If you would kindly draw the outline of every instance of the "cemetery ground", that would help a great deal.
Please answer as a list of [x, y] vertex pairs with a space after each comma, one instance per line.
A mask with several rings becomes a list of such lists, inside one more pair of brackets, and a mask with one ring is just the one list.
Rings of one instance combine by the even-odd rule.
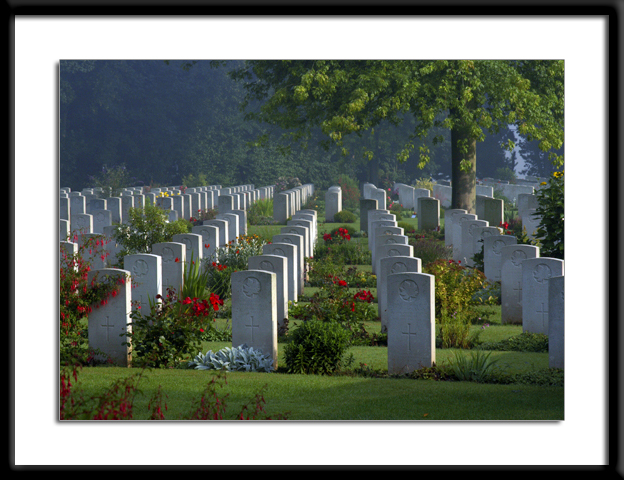
[[[214, 378], [223, 384], [216, 390], [227, 406], [223, 419], [237, 419], [242, 405], [256, 405], [257, 393], [261, 393], [266, 414], [274, 419], [282, 415], [288, 420], [302, 421], [323, 420], [564, 420], [563, 370], [548, 369], [548, 348], [536, 348], [523, 338], [521, 325], [501, 324], [501, 304], [475, 307], [483, 316], [471, 325], [469, 333], [479, 340], [470, 348], [442, 348], [437, 345], [435, 367], [403, 376], [388, 375], [387, 349], [379, 320], [364, 321], [364, 327], [371, 336], [378, 339], [377, 344], [350, 346], [340, 369], [331, 375], [285, 373], [284, 351], [289, 339], [289, 335], [280, 335], [278, 343], [278, 366], [275, 372], [221, 372], [216, 370], [123, 368], [110, 366], [83, 367], [79, 372], [77, 385], [85, 397], [101, 395], [115, 381], [137, 375], [141, 376], [133, 401], [133, 420], [149, 420], [155, 396], [162, 392], [162, 403], [167, 405], [166, 420], [183, 419]], [[318, 224], [318, 242], [322, 245], [323, 235], [339, 227], [345, 227], [351, 232], [359, 231], [359, 219], [352, 223], [325, 223], [320, 209]], [[487, 363], [464, 369], [469, 375], [463, 380], [453, 373], [452, 365], [459, 365], [462, 360], [486, 360], [492, 361], [488, 369]], [[281, 225], [250, 226], [248, 233], [258, 235], [268, 240], [279, 232]], [[202, 353], [233, 346], [231, 341], [203, 342]], [[297, 305], [305, 308], [319, 287], [307, 285]], [[349, 266], [366, 277], [371, 276], [371, 264], [358, 264]], [[217, 330], [226, 330], [230, 325], [228, 318], [217, 318], [216, 323]], [[294, 331], [301, 322], [291, 316], [288, 323], [288, 332]], [[353, 235], [349, 241], [366, 245], [367, 237]], [[377, 290], [369, 284], [364, 290], [370, 291], [377, 302]], [[417, 219], [408, 218], [401, 221], [417, 226]], [[228, 299], [223, 308], [227, 311]]]

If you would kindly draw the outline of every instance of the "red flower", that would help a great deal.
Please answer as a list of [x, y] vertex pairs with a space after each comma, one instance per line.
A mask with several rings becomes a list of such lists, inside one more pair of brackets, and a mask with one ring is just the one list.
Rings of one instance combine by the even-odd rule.
[[210, 244], [205, 244], [205, 246], [204, 244], [205, 248], [210, 248]]
[[347, 282], [343, 280], [341, 280], [338, 282], [339, 286], [347, 286]]
[[179, 263], [179, 259], [177, 256], [175, 259], [176, 264], [177, 263]]

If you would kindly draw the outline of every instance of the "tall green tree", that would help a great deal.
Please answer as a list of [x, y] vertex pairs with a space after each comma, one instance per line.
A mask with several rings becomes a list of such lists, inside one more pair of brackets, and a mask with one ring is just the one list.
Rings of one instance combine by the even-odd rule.
[[[349, 152], [344, 139], [350, 135], [362, 136], [384, 122], [397, 126], [401, 124], [407, 112], [415, 119], [414, 129], [406, 137], [396, 157], [401, 163], [406, 161], [418, 146], [418, 164], [421, 169], [430, 161], [430, 151], [444, 140], [442, 135], [436, 135], [427, 143], [422, 143], [436, 127], [450, 130], [452, 180], [454, 184], [452, 206], [475, 212], [477, 143], [483, 141], [487, 133], [497, 133], [502, 127], [515, 126], [519, 134], [530, 141], [538, 141], [541, 151], [550, 152], [551, 161], [559, 166], [564, 160], [554, 152], [563, 146], [564, 61], [472, 61], [468, 60], [408, 61], [328, 61], [324, 60], [284, 61], [253, 60], [232, 71], [231, 76], [244, 83], [247, 93], [242, 107], [247, 109], [246, 117], [286, 131], [279, 136], [286, 148], [294, 143], [309, 140], [317, 128], [324, 134], [323, 144], [327, 147], [331, 144], [339, 146], [346, 157]], [[373, 147], [364, 147], [364, 154], [370, 161], [376, 153]], [[516, 144], [510, 140], [507, 147], [511, 151]], [[266, 133], [259, 143], [269, 142]]]

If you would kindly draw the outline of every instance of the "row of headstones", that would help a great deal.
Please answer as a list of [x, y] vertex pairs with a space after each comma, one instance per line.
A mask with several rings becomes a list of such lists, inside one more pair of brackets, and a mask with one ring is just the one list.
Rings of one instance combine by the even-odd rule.
[[[272, 242], [263, 246], [263, 254], [248, 258], [248, 271], [232, 273], [232, 343], [236, 346], [245, 343], [273, 355], [275, 366], [277, 361], [277, 331], [288, 317], [288, 301], [296, 302], [303, 291], [307, 275], [304, 257], [312, 257], [317, 236], [317, 213], [313, 210], [298, 211], [279, 234], [272, 237]], [[193, 228], [197, 233], [175, 235], [171, 241], [152, 245], [152, 253], [128, 255], [123, 258], [124, 269], [111, 268], [101, 265], [90, 272], [89, 282], [99, 273], [101, 282], [108, 276], [127, 278], [127, 285], [132, 284], [132, 288], [123, 286], [120, 293], [105, 305], [93, 310], [89, 317], [89, 345], [111, 356], [116, 363], [127, 366], [131, 364], [131, 348], [122, 344], [119, 335], [130, 329], [129, 323], [133, 305], [141, 307], [141, 312], [150, 313], [149, 298], [154, 303], [157, 296], [170, 287], [180, 291], [183, 285], [183, 266], [190, 261], [191, 255], [194, 260], [202, 261], [206, 242], [215, 242], [219, 236], [219, 228], [213, 225], [203, 225]], [[67, 254], [75, 254], [78, 250], [78, 244], [73, 242], [60, 242]], [[213, 261], [219, 258], [213, 252], [208, 258]]]
[[286, 224], [288, 218], [290, 218], [303, 208], [314, 193], [314, 184], [304, 184], [290, 189], [278, 192], [273, 195], [273, 219], [279, 224]]
[[130, 208], [144, 208], [147, 201], [168, 211], [168, 221], [175, 221], [180, 218], [190, 220], [194, 212], [217, 207], [218, 217], [230, 214], [238, 214], [245, 217], [245, 221], [240, 221], [241, 234], [246, 234], [246, 212], [252, 204], [261, 199], [273, 197], [273, 187], [264, 187], [260, 189], [253, 189], [253, 184], [248, 186], [220, 188], [200, 187], [190, 188], [182, 195], [179, 190], [165, 190], [172, 196], [159, 196], [160, 192], [153, 191], [163, 189], [156, 188], [143, 195], [137, 186], [134, 190], [126, 189], [120, 197], [96, 198], [97, 193], [61, 192], [60, 205], [60, 241], [79, 231], [87, 233], [105, 233], [112, 225], [127, 223]]
[[[563, 261], [552, 258], [539, 258], [539, 249], [533, 246], [517, 245], [515, 236], [503, 235], [498, 227], [489, 227], [487, 222], [462, 210], [446, 210], [445, 243], [453, 247], [454, 257], [461, 257], [464, 263], [472, 264], [472, 255], [476, 252], [480, 242], [484, 242], [485, 269], [490, 280], [501, 282], [502, 305], [502, 323], [523, 324], [523, 331], [552, 335], [550, 353], [550, 367], [563, 368], [563, 319], [562, 294], [553, 294], [553, 306], [549, 305], [548, 279], [563, 275]], [[369, 248], [372, 254], [372, 270], [377, 278], [378, 312], [383, 331], [388, 333], [389, 366], [395, 362], [392, 358], [397, 355], [396, 365], [402, 364], [414, 341], [414, 347], [420, 350], [419, 362], [424, 360], [423, 366], [429, 366], [435, 359], [434, 339], [429, 336], [412, 338], [411, 328], [419, 323], [415, 319], [412, 323], [394, 318], [409, 318], [409, 309], [417, 305], [411, 305], [421, 289], [433, 298], [429, 285], [434, 285], [432, 278], [414, 276], [408, 283], [404, 277], [400, 285], [389, 281], [395, 274], [410, 272], [421, 275], [421, 260], [413, 256], [413, 247], [408, 244], [408, 238], [397, 224], [395, 216], [386, 211], [368, 210]], [[422, 320], [421, 330], [435, 334], [432, 321], [434, 314], [434, 301], [420, 298], [418, 308], [425, 308]], [[402, 344], [404, 348], [392, 348], [400, 338], [408, 342]], [[403, 313], [394, 311], [401, 306], [406, 309]], [[552, 322], [548, 321], [548, 311], [552, 312]], [[562, 280], [555, 288], [563, 287]], [[522, 289], [529, 293], [522, 296]]]

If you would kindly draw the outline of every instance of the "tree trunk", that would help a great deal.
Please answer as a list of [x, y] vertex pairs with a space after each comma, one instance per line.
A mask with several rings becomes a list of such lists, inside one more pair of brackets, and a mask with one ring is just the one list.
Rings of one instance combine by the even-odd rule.
[[[451, 129], [451, 151], [452, 173], [452, 209], [463, 209], [472, 214], [476, 214], [476, 140], [471, 137], [468, 130], [459, 125]], [[463, 159], [470, 161], [471, 166], [470, 171], [466, 173], [460, 169], [460, 164]], [[461, 152], [460, 145], [465, 142], [468, 144], [468, 153]]]

